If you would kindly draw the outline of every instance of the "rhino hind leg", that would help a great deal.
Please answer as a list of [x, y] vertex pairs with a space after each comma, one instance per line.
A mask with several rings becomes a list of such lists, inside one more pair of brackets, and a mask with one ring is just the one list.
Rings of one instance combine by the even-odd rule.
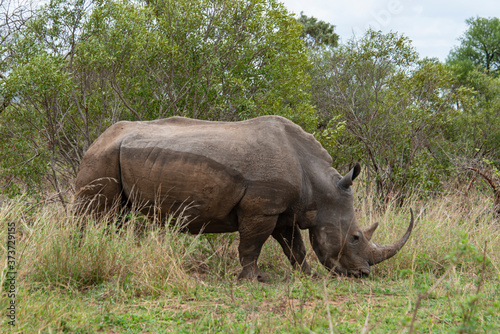
[[255, 279], [261, 282], [265, 282], [269, 281], [269, 276], [261, 271], [257, 264], [257, 261], [263, 245], [272, 233], [276, 225], [278, 216], [267, 216], [263, 215], [253, 216], [244, 216], [239, 213], [238, 217], [240, 240], [238, 249], [240, 262], [243, 268], [237, 279], [248, 279], [253, 280]]
[[102, 218], [109, 213], [115, 213], [119, 211], [122, 205], [121, 186], [117, 179], [107, 177], [109, 178], [104, 178], [96, 179], [80, 189], [75, 196], [75, 211], [77, 215], [89, 215], [98, 218]]
[[305, 258], [306, 256], [306, 249], [300, 233], [300, 231], [296, 225], [291, 226], [284, 226], [280, 228], [277, 228], [273, 231], [272, 235], [278, 242], [281, 246], [285, 254], [294, 268], [300, 270], [307, 275], [311, 275], [311, 269]]

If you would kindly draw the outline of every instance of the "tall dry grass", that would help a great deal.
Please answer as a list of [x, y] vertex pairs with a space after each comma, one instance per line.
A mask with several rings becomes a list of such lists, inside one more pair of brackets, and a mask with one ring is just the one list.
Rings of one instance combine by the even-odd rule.
[[[167, 228], [151, 223], [139, 215], [129, 215], [125, 221], [110, 217], [101, 222], [85, 221], [85, 231], [80, 230], [84, 222], [78, 217], [68, 216], [59, 204], [33, 204], [30, 198], [23, 197], [13, 200], [4, 200], [0, 207], [0, 240], [7, 239], [7, 223], [15, 222], [17, 230], [16, 236], [18, 332], [43, 332], [51, 330], [93, 332], [100, 330], [122, 331], [137, 327], [143, 321], [126, 317], [131, 308], [152, 324], [164, 327], [167, 316], [183, 330], [192, 321], [196, 331], [206, 330], [207, 323], [218, 331], [222, 328], [238, 331], [276, 332], [290, 329], [327, 331], [334, 325], [334, 330], [348, 332], [361, 328], [355, 322], [364, 321], [361, 331], [399, 332], [411, 329], [422, 331], [427, 330], [470, 332], [484, 328], [491, 328], [497, 333], [499, 264], [500, 224], [492, 214], [491, 198], [478, 192], [467, 197], [455, 193], [427, 200], [412, 197], [402, 208], [389, 202], [382, 211], [372, 193], [357, 185], [355, 203], [359, 224], [363, 227], [378, 221], [380, 225], [372, 241], [379, 243], [391, 243], [401, 237], [408, 225], [410, 207], [415, 213], [416, 225], [407, 245], [394, 257], [374, 267], [369, 279], [331, 279], [319, 263], [309, 245], [306, 231], [302, 232], [308, 248], [308, 258], [314, 270], [322, 275], [321, 280], [294, 274], [278, 243], [271, 239], [266, 242], [259, 260], [263, 270], [271, 276], [272, 284], [265, 285], [255, 282], [234, 285], [235, 276], [241, 270], [237, 254], [238, 234], [194, 236], [180, 232], [183, 221], [170, 219], [171, 226]], [[6, 243], [0, 242], [0, 307], [5, 310], [9, 301], [5, 296]], [[481, 260], [485, 254], [489, 265], [483, 266]], [[151, 300], [154, 305], [152, 313], [141, 309], [151, 307]], [[227, 327], [222, 326], [221, 319], [227, 322]]]
[[[2, 228], [9, 222], [15, 222], [17, 231], [17, 246], [18, 282], [35, 288], [39, 286], [81, 290], [102, 284], [115, 284], [123, 290], [136, 295], [149, 294], [160, 294], [171, 289], [182, 292], [190, 290], [196, 283], [190, 272], [199, 255], [200, 238], [180, 232], [182, 219], [169, 218], [170, 227], [166, 228], [150, 223], [140, 216], [129, 215], [125, 222], [109, 216], [98, 222], [66, 215], [65, 211], [58, 204], [42, 205], [32, 205], [26, 197], [6, 202], [0, 209], [0, 221]], [[1, 228], [0, 238], [6, 241], [6, 229]], [[1, 264], [5, 263], [5, 252], [2, 252]]]
[[393, 258], [378, 265], [374, 273], [393, 277], [410, 272], [425, 271], [438, 275], [442, 273], [451, 265], [464, 272], [475, 276], [478, 259], [482, 257], [485, 251], [491, 265], [491, 274], [500, 275], [500, 218], [494, 215], [491, 197], [478, 191], [465, 196], [462, 192], [456, 191], [425, 199], [414, 196], [408, 199], [401, 208], [395, 201], [387, 203], [382, 211], [376, 204], [378, 200], [372, 196], [374, 192], [369, 189], [359, 186], [356, 190], [355, 204], [360, 225], [367, 226], [376, 221], [380, 223], [378, 229], [374, 235], [373, 241], [381, 244], [394, 242], [404, 234], [410, 219], [410, 208], [414, 211], [416, 223], [411, 236], [404, 248]]
[[[30, 198], [22, 197], [16, 200], [6, 200], [0, 208], [0, 240], [6, 240], [6, 223], [14, 221], [17, 228], [18, 262], [18, 277], [20, 282], [31, 287], [55, 287], [80, 290], [103, 284], [117, 285], [119, 291], [136, 295], [159, 294], [173, 290], [187, 294], [199, 284], [199, 272], [205, 277], [217, 279], [233, 279], [240, 269], [237, 257], [237, 234], [210, 236], [193, 236], [181, 232], [181, 220], [169, 219], [170, 226], [166, 228], [150, 223], [141, 215], [129, 215], [126, 222], [110, 217], [98, 223], [91, 220], [85, 222], [85, 231], [81, 230], [82, 218], [67, 215], [62, 207], [56, 204], [30, 204]], [[383, 211], [375, 206], [376, 200], [370, 192], [360, 186], [355, 191], [355, 205], [360, 226], [367, 226], [378, 220], [380, 224], [373, 241], [377, 243], [391, 243], [400, 238], [406, 229], [410, 218], [409, 209], [413, 209], [417, 224], [406, 246], [393, 258], [374, 267], [371, 276], [386, 278], [394, 278], [428, 272], [438, 278], [451, 264], [457, 270], [468, 275], [477, 275], [477, 258], [481, 256], [486, 244], [486, 254], [491, 264], [488, 275], [500, 275], [500, 224], [491, 212], [491, 204], [488, 197], [478, 192], [467, 197], [452, 195], [437, 197], [431, 200], [411, 199], [402, 208], [390, 202]], [[266, 243], [260, 259], [260, 265], [276, 279], [289, 275], [292, 271], [278, 244], [270, 238]], [[309, 246], [309, 259], [316, 271], [326, 275]], [[2, 249], [0, 263], [6, 264], [5, 243], [1, 243]], [[303, 232], [304, 239], [308, 240], [307, 232]]]

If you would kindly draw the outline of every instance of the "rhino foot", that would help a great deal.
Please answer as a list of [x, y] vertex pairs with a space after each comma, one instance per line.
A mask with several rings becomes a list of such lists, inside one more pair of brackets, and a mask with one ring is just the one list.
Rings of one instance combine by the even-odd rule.
[[242, 271], [238, 276], [238, 280], [246, 279], [251, 280], [256, 280], [260, 282], [266, 283], [270, 281], [270, 277], [259, 269], [257, 268], [246, 268], [242, 270]]

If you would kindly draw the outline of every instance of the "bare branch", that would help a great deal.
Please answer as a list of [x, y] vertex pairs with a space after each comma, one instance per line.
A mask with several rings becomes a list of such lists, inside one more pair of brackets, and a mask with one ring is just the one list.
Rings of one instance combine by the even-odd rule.
[[492, 177], [477, 168], [471, 167], [467, 167], [467, 169], [474, 171], [485, 179], [488, 183], [494, 192], [497, 192], [499, 187], [499, 185], [496, 185]]

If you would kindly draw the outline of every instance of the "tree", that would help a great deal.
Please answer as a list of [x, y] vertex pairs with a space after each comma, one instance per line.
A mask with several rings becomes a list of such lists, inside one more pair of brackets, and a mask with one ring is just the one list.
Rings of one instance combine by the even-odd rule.
[[[310, 130], [315, 127], [314, 109], [309, 103], [309, 77], [306, 71], [310, 65], [304, 44], [300, 38], [301, 26], [276, 0], [227, 1], [223, 0], [132, 1], [96, 0], [53, 0], [41, 9], [8, 44], [13, 59], [5, 70], [8, 75], [0, 81], [0, 95], [16, 96], [16, 102], [9, 106], [1, 119], [0, 138], [2, 173], [20, 175], [25, 181], [35, 174], [48, 176], [56, 190], [62, 174], [68, 182], [75, 176], [80, 159], [93, 140], [111, 124], [119, 120], [147, 120], [177, 115], [216, 120], [238, 120], [268, 114], [276, 114], [288, 117]], [[35, 173], [23, 173], [11, 166], [21, 166], [26, 170], [32, 168], [33, 156], [42, 159]], [[22, 161], [14, 161], [13, 150], [19, 150]], [[25, 135], [29, 132], [39, 134], [26, 141]], [[17, 142], [9, 151], [4, 148]]]
[[336, 47], [338, 43], [339, 36], [334, 32], [335, 26], [331, 24], [324, 21], [319, 20], [314, 17], [309, 17], [305, 15], [301, 12], [298, 20], [303, 26], [302, 37], [310, 48], [316, 48], [322, 46], [332, 47]]
[[454, 90], [468, 91], [468, 99], [464, 100], [457, 104], [457, 115], [450, 124], [449, 128], [445, 133], [447, 141], [443, 146], [443, 150], [453, 164], [457, 167], [462, 179], [470, 179], [466, 192], [470, 189], [476, 179], [483, 179], [493, 192], [493, 206], [495, 214], [500, 214], [500, 144], [500, 77], [496, 77], [486, 74], [483, 70], [473, 69], [467, 76], [464, 84], [455, 86]]
[[[25, 27], [28, 20], [32, 17], [33, 9], [31, 1], [15, 0], [0, 0], [0, 75], [0, 79], [5, 79], [7, 70], [10, 66], [8, 64], [10, 61], [8, 45], [12, 42], [13, 35]], [[4, 111], [10, 103], [13, 97], [11, 96], [5, 96], [0, 94], [0, 114]]]
[[454, 48], [450, 53], [447, 59], [447, 63], [456, 65], [461, 68], [461, 79], [475, 67], [483, 68], [489, 74], [497, 75], [500, 68], [500, 19], [495, 17], [489, 18], [476, 17], [467, 19], [468, 29], [460, 39], [460, 46]]
[[[1, 54], [0, 60], [2, 64], [0, 69], [0, 73], [5, 71], [5, 65], [7, 51], [4, 47], [11, 41], [14, 34], [22, 29], [26, 24], [28, 20], [32, 17], [33, 11], [32, 3], [30, 1], [16, 0], [0, 0], [0, 40]], [[3, 78], [5, 74], [1, 74]]]
[[477, 17], [466, 20], [469, 28], [460, 39], [460, 46], [453, 49], [447, 59], [447, 64], [457, 78], [454, 89], [469, 92], [468, 99], [456, 104], [458, 113], [452, 124], [453, 128], [447, 131], [447, 143], [444, 149], [450, 160], [467, 178], [471, 178], [468, 188], [472, 185], [477, 175], [481, 176], [493, 190], [495, 211], [500, 213], [500, 193], [497, 180], [500, 163], [500, 102], [500, 21], [497, 17], [485, 18]]

